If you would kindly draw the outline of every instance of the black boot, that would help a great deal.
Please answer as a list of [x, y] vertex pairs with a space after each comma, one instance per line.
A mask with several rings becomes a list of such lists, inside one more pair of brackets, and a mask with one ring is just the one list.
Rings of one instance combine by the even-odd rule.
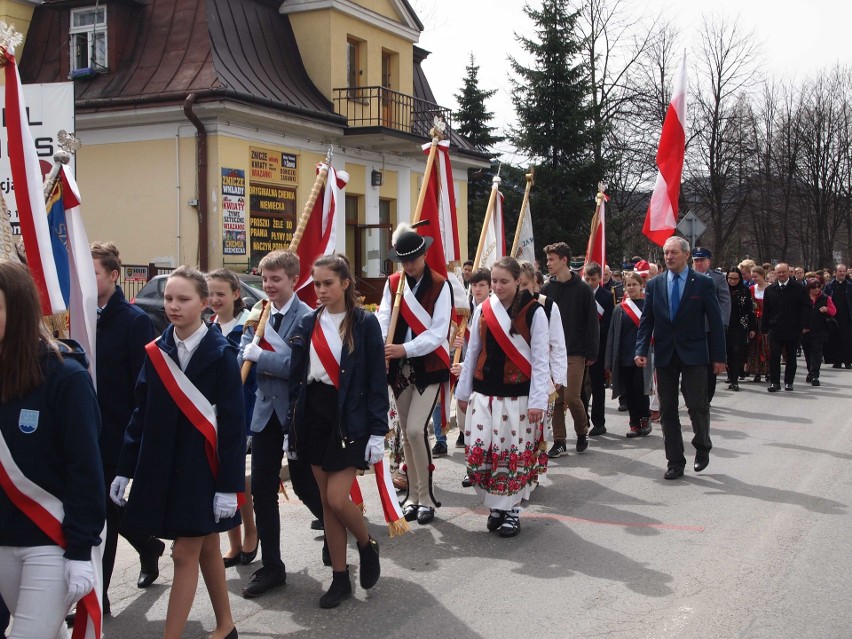
[[319, 604], [321, 608], [328, 609], [338, 607], [343, 600], [351, 597], [352, 591], [348, 568], [346, 570], [332, 573], [333, 577], [331, 585], [329, 589], [320, 599]]
[[359, 546], [360, 562], [360, 584], [362, 588], [368, 589], [374, 586], [380, 577], [381, 569], [379, 559], [379, 547], [376, 541], [370, 536], [368, 543], [363, 548]]

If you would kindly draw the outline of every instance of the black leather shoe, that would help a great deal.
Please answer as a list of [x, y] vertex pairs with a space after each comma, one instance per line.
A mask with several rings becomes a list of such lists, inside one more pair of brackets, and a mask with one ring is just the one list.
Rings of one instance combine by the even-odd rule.
[[694, 471], [699, 472], [703, 471], [709, 464], [709, 452], [697, 452], [695, 457], [694, 466]]
[[324, 530], [324, 522], [318, 519], [316, 519], [311, 522], [310, 527], [311, 530], [322, 531]]
[[240, 561], [242, 565], [248, 565], [252, 563], [255, 559], [258, 553], [259, 545], [259, 540], [256, 545], [254, 550], [249, 552], [242, 552], [240, 556]]
[[403, 508], [403, 515], [406, 522], [412, 522], [417, 520], [418, 514], [419, 505], [413, 504], [409, 504]]
[[684, 473], [683, 468], [668, 468], [664, 475], [664, 479], [669, 480], [673, 480], [682, 477]]
[[605, 434], [607, 431], [606, 427], [602, 425], [594, 427], [589, 431], [588, 436], [599, 436]]
[[337, 607], [346, 599], [352, 596], [352, 589], [348, 569], [338, 572], [333, 572], [333, 576], [331, 585], [329, 589], [320, 599], [319, 604], [321, 608], [328, 609]]
[[817, 378], [818, 379], [814, 379], [811, 381], [811, 385], [815, 387], [821, 386], [819, 379]]
[[771, 393], [779, 392], [781, 387], [775, 384], [770, 384], [770, 385], [767, 390]]
[[238, 639], [238, 633], [236, 628], [235, 626], [232, 630], [224, 639]]
[[235, 566], [240, 564], [242, 557], [242, 552], [232, 557], [223, 557], [224, 566], [227, 568]]
[[793, 384], [785, 384], [784, 390], [787, 391], [793, 391]]
[[417, 517], [416, 517], [418, 524], [424, 525], [429, 523], [433, 521], [435, 514], [435, 509], [432, 507], [420, 506], [417, 512]]
[[359, 580], [361, 587], [365, 589], [369, 589], [373, 587], [379, 579], [381, 572], [381, 568], [379, 558], [379, 547], [377, 542], [370, 536], [368, 543], [363, 547], [358, 548], [360, 557]]
[[491, 509], [490, 513], [487, 519], [486, 526], [488, 531], [493, 532], [500, 528], [504, 521], [506, 516], [506, 511], [494, 509]]
[[152, 541], [150, 551], [143, 555], [140, 555], [140, 571], [137, 583], [137, 588], [146, 588], [152, 584], [159, 576], [158, 560], [162, 555], [165, 549], [165, 545], [159, 538]]
[[811, 373], [808, 373], [805, 380], [807, 384], [811, 382], [813, 378]]
[[274, 567], [262, 567], [251, 576], [249, 584], [242, 591], [243, 598], [252, 598], [260, 596], [275, 588], [282, 586], [286, 584], [286, 572], [284, 568]]

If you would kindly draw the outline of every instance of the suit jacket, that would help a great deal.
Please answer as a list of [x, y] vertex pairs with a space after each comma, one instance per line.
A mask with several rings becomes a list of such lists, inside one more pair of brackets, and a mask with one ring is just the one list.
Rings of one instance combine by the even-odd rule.
[[783, 292], [778, 282], [767, 287], [764, 294], [763, 313], [761, 320], [761, 332], [769, 334], [771, 338], [781, 341], [787, 341], [798, 340], [801, 336], [802, 328], [806, 326], [811, 308], [808, 289], [790, 277]]
[[676, 317], [671, 319], [668, 289], [668, 276], [665, 271], [648, 282], [645, 293], [645, 304], [638, 332], [636, 354], [647, 358], [652, 336], [654, 340], [655, 365], [662, 367], [669, 365], [676, 352], [683, 365], [706, 365], [712, 362], [726, 362], [725, 336], [720, 307], [713, 280], [688, 268], [682, 297]]
[[[282, 353], [263, 351], [255, 365], [257, 386], [255, 406], [250, 425], [251, 432], [262, 432], [274, 412], [282, 426], [286, 420], [289, 406], [289, 377], [291, 365], [291, 351], [287, 341], [298, 325], [300, 319], [312, 311], [305, 303], [296, 298], [286, 313], [277, 332], [286, 344]], [[242, 334], [238, 363], [242, 367], [244, 348], [253, 340], [255, 332], [254, 327], [246, 327]], [[272, 326], [268, 323], [267, 330], [271, 330]]]
[[[713, 280], [720, 307], [723, 325], [727, 329], [730, 322], [732, 304], [730, 292], [726, 276], [714, 270], [710, 270], [705, 274]], [[709, 323], [706, 328], [709, 333]]]
[[600, 285], [595, 292], [595, 301], [600, 304], [603, 309], [603, 315], [600, 320], [600, 336], [599, 349], [597, 361], [602, 362], [605, 355], [607, 337], [615, 305], [614, 299], [612, 291]]

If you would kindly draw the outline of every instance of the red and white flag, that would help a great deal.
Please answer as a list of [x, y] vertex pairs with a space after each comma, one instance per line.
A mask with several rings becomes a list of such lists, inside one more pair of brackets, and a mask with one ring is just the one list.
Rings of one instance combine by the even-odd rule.
[[[317, 307], [317, 299], [311, 274], [312, 265], [317, 258], [335, 252], [336, 216], [343, 206], [342, 191], [348, 183], [349, 175], [344, 171], [337, 171], [329, 166], [328, 173], [322, 195], [317, 199], [297, 250], [300, 260], [300, 271], [298, 287], [296, 291], [299, 298], [311, 308]], [[317, 168], [317, 174], [325, 166], [321, 163]]]
[[590, 235], [587, 247], [585, 265], [587, 265], [592, 262], [596, 263], [603, 269], [606, 265], [605, 214], [606, 201], [608, 200], [607, 196], [602, 193], [598, 196], [602, 198], [598, 209], [592, 219]]
[[[438, 143], [435, 161], [426, 189], [426, 193], [420, 219], [430, 221], [427, 225], [418, 228], [418, 232], [424, 236], [431, 236], [434, 241], [426, 255], [426, 261], [432, 271], [447, 277], [447, 263], [460, 260], [458, 229], [455, 196], [451, 162], [449, 155], [449, 140], [443, 140]], [[431, 142], [423, 145], [424, 152], [428, 154], [431, 148]]]
[[21, 233], [24, 241], [28, 265], [40, 295], [43, 314], [48, 315], [65, 311], [66, 305], [62, 292], [56, 263], [54, 257], [43, 189], [42, 174], [36, 150], [26, 117], [27, 112], [17, 66], [13, 53], [5, 50], [5, 115], [8, 134], [8, 153], [16, 196]]
[[69, 311], [70, 337], [78, 342], [88, 355], [90, 373], [93, 381], [96, 385], [96, 338], [98, 293], [88, 238], [83, 221], [80, 205], [80, 194], [75, 180], [67, 166], [63, 166], [60, 178], [67, 228], [67, 242], [70, 276], [70, 288]]
[[674, 234], [677, 223], [678, 203], [685, 149], [687, 72], [686, 67], [686, 56], [684, 55], [675, 84], [675, 86], [664, 122], [656, 158], [658, 173], [656, 182], [644, 223], [643, 232], [651, 241], [662, 246], [668, 238]]
[[[498, 261], [506, 255], [505, 229], [504, 225], [503, 208], [503, 195], [497, 190], [491, 217], [487, 226], [483, 231], [484, 235], [484, 241], [479, 266], [485, 268], [490, 268]], [[499, 178], [496, 178], [493, 184], [494, 189], [499, 189]]]

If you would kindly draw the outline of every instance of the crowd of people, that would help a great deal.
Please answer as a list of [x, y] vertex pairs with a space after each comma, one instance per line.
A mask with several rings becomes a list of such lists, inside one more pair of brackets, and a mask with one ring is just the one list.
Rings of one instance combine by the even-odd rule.
[[[488, 269], [462, 269], [470, 296], [468, 331], [459, 330], [450, 280], [426, 264], [431, 239], [408, 227], [395, 232], [391, 256], [402, 268], [388, 279], [376, 314], [359, 306], [349, 260], [335, 253], [315, 260], [311, 273], [319, 307], [312, 309], [298, 299], [299, 257], [291, 251], [272, 251], [258, 264], [268, 302], [264, 308], [244, 309], [236, 276], [224, 269], [205, 274], [187, 265], [172, 271], [165, 286], [164, 308], [171, 325], [158, 337], [148, 316], [128, 302], [119, 286], [120, 254], [110, 242], [91, 245], [98, 290], [97, 352], [93, 363], [75, 343], [55, 339], [44, 327], [37, 291], [25, 265], [0, 262], [0, 561], [0, 631], [14, 618], [14, 638], [68, 637], [65, 624], [92, 618], [92, 604], [110, 616], [109, 590], [119, 534], [139, 553], [139, 588], [156, 582], [167, 539], [174, 567], [164, 631], [166, 639], [180, 638], [190, 614], [201, 572], [215, 617], [214, 639], [237, 638], [226, 585], [227, 568], [261, 562], [241, 591], [245, 598], [261, 597], [286, 584], [279, 507], [280, 472], [286, 455], [294, 491], [311, 512], [324, 536], [319, 560], [331, 569], [331, 584], [317, 604], [333, 609], [353, 594], [346, 549], [350, 533], [357, 546], [360, 587], [371, 589], [381, 577], [379, 548], [350, 492], [356, 475], [383, 461], [390, 447], [404, 521], [425, 526], [436, 520], [441, 504], [435, 488], [436, 457], [446, 454], [447, 403], [453, 401], [467, 472], [461, 483], [474, 489], [489, 511], [483, 528], [507, 539], [521, 534], [521, 515], [551, 461], [569, 453], [566, 419], [571, 418], [578, 454], [607, 430], [605, 405], [608, 388], [627, 414], [626, 438], [647, 437], [658, 419], [664, 435], [667, 481], [683, 476], [687, 462], [678, 407], [683, 394], [693, 432], [693, 471], [702, 472], [711, 462], [710, 410], [718, 375], [726, 374], [730, 391], [749, 378], [775, 392], [794, 390], [800, 348], [807, 368], [806, 383], [819, 387], [822, 363], [852, 369], [852, 284], [842, 263], [832, 273], [745, 261], [722, 270], [712, 268], [712, 253], [673, 236], [664, 245], [665, 270], [637, 257], [620, 272], [591, 262], [573, 270], [570, 249], [563, 241], [545, 247], [547, 277], [533, 264], [505, 256]], [[250, 473], [246, 478], [246, 450], [250, 439]]]

